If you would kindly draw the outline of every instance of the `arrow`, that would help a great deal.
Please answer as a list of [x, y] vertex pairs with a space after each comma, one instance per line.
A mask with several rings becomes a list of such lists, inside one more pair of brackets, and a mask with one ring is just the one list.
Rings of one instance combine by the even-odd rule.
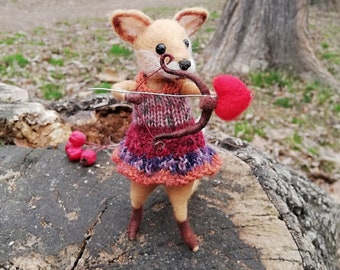
[[199, 98], [205, 96], [209, 96], [213, 98], [217, 98], [217, 95], [211, 95], [193, 94], [186, 94], [182, 95], [174, 94], [169, 94], [150, 92], [131, 91], [130, 91], [122, 89], [118, 89], [102, 88], [98, 87], [100, 88], [90, 88], [87, 90], [104, 90], [112, 92], [124, 93], [129, 94], [137, 94], [154, 95], [158, 96], [177, 97], [190, 97]]

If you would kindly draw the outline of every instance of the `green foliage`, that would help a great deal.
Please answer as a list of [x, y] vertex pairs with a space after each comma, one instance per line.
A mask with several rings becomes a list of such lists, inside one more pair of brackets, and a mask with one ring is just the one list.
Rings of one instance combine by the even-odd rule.
[[336, 113], [340, 113], [340, 103], [338, 103], [334, 105], [334, 110]]
[[279, 98], [275, 100], [274, 105], [275, 105], [286, 108], [290, 108], [292, 107], [291, 100], [290, 98], [286, 97], [281, 97], [283, 98]]
[[59, 73], [55, 71], [51, 71], [50, 73], [51, 77], [57, 80], [61, 80], [65, 78], [65, 75], [61, 73]]
[[303, 142], [303, 140], [301, 136], [296, 132], [293, 134], [293, 142], [296, 144], [301, 145]]
[[208, 29], [207, 27], [205, 31], [208, 33], [212, 33], [217, 29], [214, 27], [208, 27]]
[[293, 124], [297, 124], [297, 125], [301, 126], [305, 124], [305, 121], [303, 119], [295, 117], [293, 117], [292, 122]]
[[249, 124], [249, 122], [245, 120], [241, 121], [241, 120], [234, 124], [234, 135], [235, 137], [239, 137], [243, 139], [248, 141], [252, 141], [255, 134], [261, 137], [265, 137], [266, 135], [264, 130], [260, 127], [255, 127]]
[[[95, 86], [95, 88], [106, 88], [111, 89], [111, 84], [107, 82], [103, 82]], [[94, 93], [97, 94], [107, 93], [110, 91], [106, 90], [95, 90]]]
[[271, 71], [255, 72], [249, 74], [249, 77], [252, 85], [262, 88], [264, 88], [276, 85], [280, 87], [290, 87], [294, 82], [294, 78], [284, 72], [282, 72], [278, 70], [269, 70]]
[[297, 132], [293, 132], [295, 133], [290, 137], [286, 139], [285, 139], [292, 149], [297, 150], [299, 150], [303, 144], [303, 139]]
[[132, 53], [133, 52], [129, 49], [123, 46], [117, 44], [113, 44], [110, 50], [109, 51], [110, 54], [117, 56], [121, 56], [126, 57], [131, 55]]
[[50, 100], [55, 100], [59, 99], [63, 97], [63, 94], [59, 85], [49, 83], [41, 86], [40, 88], [43, 93], [45, 99]]
[[70, 59], [78, 57], [79, 55], [78, 53], [74, 51], [69, 48], [64, 48], [63, 51], [63, 55], [68, 59]]
[[333, 95], [334, 94], [332, 90], [331, 89], [326, 87], [327, 88], [321, 88], [317, 95], [318, 99], [319, 105], [327, 103], [331, 98]]
[[0, 40], [0, 44], [11, 45], [13, 45], [15, 42], [21, 38], [27, 36], [21, 33], [16, 33], [16, 34], [8, 36]]
[[213, 11], [209, 14], [210, 18], [215, 19], [219, 18], [219, 15], [217, 11]]
[[308, 86], [303, 90], [302, 99], [302, 101], [305, 103], [311, 103], [313, 99], [314, 94], [313, 91], [314, 89], [312, 87]]
[[330, 52], [327, 52], [323, 53], [321, 57], [323, 58], [321, 59], [327, 60], [335, 64], [339, 64], [340, 62], [340, 55], [337, 53]]
[[332, 90], [329, 86], [323, 84], [318, 81], [316, 81], [309, 83], [303, 90], [303, 97], [302, 101], [306, 103], [310, 103], [311, 102], [315, 99], [315, 100], [319, 105], [324, 104], [327, 102], [330, 102], [331, 99], [334, 94]]
[[194, 38], [196, 39], [192, 41], [192, 50], [194, 53], [198, 53], [200, 48], [200, 40], [198, 38]]
[[327, 173], [331, 173], [335, 171], [336, 167], [336, 164], [334, 162], [325, 160], [322, 160], [320, 166], [321, 169]]
[[72, 25], [72, 22], [68, 21], [69, 20], [65, 20], [63, 21], [58, 21], [57, 24], [58, 25], [69, 27]]
[[34, 46], [45, 46], [46, 44], [42, 41], [29, 41], [29, 45], [30, 44]]
[[33, 34], [36, 35], [43, 35], [47, 34], [47, 29], [42, 27], [37, 27], [33, 29]]
[[307, 148], [308, 153], [312, 154], [310, 155], [318, 156], [319, 154], [319, 150], [317, 148], [313, 147], [308, 147], [310, 148]]
[[262, 128], [256, 127], [254, 129], [254, 133], [258, 135], [263, 138], [267, 137], [266, 136], [266, 133], [265, 132]]
[[105, 39], [102, 35], [97, 35], [97, 37], [96, 38], [98, 42], [102, 42], [106, 40]]
[[323, 42], [322, 44], [321, 42], [321, 47], [324, 49], [328, 49], [329, 48], [329, 44], [327, 42]]
[[0, 44], [10, 45], [15, 44], [13, 43], [17, 40], [16, 39], [15, 37], [7, 37], [5, 38], [0, 40]]
[[58, 59], [52, 58], [47, 61], [52, 65], [57, 66], [63, 66], [64, 64], [64, 60], [62, 59]]
[[330, 63], [335, 65], [339, 65], [340, 63], [340, 55], [338, 52], [334, 52], [334, 49], [326, 42], [322, 42], [321, 45], [322, 51], [321, 55], [321, 59], [322, 59]]
[[26, 66], [29, 62], [22, 54], [13, 54], [3, 57], [1, 61], [4, 65], [9, 66], [14, 66], [12, 65], [17, 64], [22, 68]]
[[247, 141], [251, 141], [253, 137], [251, 133], [251, 129], [248, 122], [244, 121], [238, 121], [240, 122], [236, 122], [234, 126], [234, 136], [237, 137], [242, 137], [246, 139]]

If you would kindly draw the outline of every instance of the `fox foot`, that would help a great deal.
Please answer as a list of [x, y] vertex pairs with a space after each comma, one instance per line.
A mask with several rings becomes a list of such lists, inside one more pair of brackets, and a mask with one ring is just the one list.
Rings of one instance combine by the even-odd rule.
[[189, 224], [188, 219], [187, 219], [183, 222], [179, 222], [177, 221], [178, 226], [181, 233], [181, 235], [186, 245], [194, 252], [198, 251], [199, 247], [199, 242], [196, 237], [191, 228]]
[[143, 207], [141, 207], [138, 209], [132, 208], [132, 212], [128, 228], [128, 239], [130, 240], [134, 240], [136, 239], [136, 235], [140, 225], [142, 219], [143, 213]]

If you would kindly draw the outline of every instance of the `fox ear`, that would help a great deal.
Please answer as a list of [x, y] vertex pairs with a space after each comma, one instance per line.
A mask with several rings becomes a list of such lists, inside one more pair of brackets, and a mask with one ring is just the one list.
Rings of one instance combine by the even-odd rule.
[[133, 45], [138, 35], [146, 29], [152, 22], [150, 18], [142, 12], [138, 10], [135, 10], [118, 10], [114, 12], [111, 16], [111, 24], [114, 30], [118, 35], [121, 39]]
[[205, 9], [201, 8], [188, 8], [190, 9], [185, 9], [179, 12], [174, 16], [174, 21], [175, 19], [178, 23], [184, 27], [188, 35], [190, 36], [196, 32], [206, 20], [208, 17], [208, 13]]

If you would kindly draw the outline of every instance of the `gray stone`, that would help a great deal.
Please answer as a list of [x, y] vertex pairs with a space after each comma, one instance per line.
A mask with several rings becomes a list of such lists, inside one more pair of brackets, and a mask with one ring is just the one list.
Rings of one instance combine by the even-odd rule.
[[27, 91], [21, 88], [11, 85], [5, 84], [0, 82], [0, 102], [7, 103], [27, 102], [29, 100], [28, 93]]

